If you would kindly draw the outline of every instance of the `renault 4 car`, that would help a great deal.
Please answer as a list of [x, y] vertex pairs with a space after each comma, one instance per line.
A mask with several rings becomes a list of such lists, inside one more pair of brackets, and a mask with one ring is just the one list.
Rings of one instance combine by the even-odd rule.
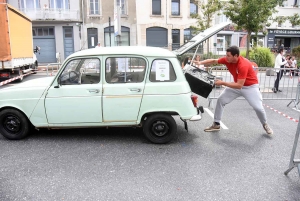
[[190, 42], [178, 52], [172, 52], [163, 48], [134, 46], [125, 46], [97, 48], [80, 51], [69, 56], [55, 76], [31, 80], [18, 85], [0, 90], [0, 133], [6, 138], [15, 140], [24, 138], [28, 136], [32, 127], [53, 129], [66, 128], [101, 127], [142, 127], [143, 132], [147, 139], [154, 143], [166, 143], [170, 141], [176, 136], [177, 130], [176, 122], [172, 116], [178, 115], [187, 129], [187, 121], [197, 121], [201, 119], [201, 107], [197, 107], [197, 96], [193, 96], [191, 89], [184, 75], [177, 56], [192, 48], [225, 26], [223, 25], [203, 35], [195, 41]]

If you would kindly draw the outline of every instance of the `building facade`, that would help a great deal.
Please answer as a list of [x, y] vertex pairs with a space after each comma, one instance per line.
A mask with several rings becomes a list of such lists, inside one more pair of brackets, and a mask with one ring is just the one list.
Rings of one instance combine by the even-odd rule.
[[137, 45], [162, 47], [167, 48], [171, 50], [176, 49], [181, 45], [188, 41], [192, 37], [192, 33], [190, 29], [191, 25], [195, 26], [196, 20], [191, 17], [191, 14], [198, 13], [198, 6], [189, 0], [145, 0], [141, 1], [137, 0], [136, 2], [137, 14]]
[[[136, 14], [136, 7], [135, 0], [82, 0], [82, 11], [83, 19], [82, 24], [83, 34], [81, 43], [84, 49], [89, 48], [94, 48], [99, 41], [102, 46], [108, 47], [109, 46], [132, 46], [137, 45]], [[120, 18], [118, 20], [117, 13], [117, 9], [120, 8], [119, 13]], [[117, 22], [121, 26], [115, 26]]]
[[[256, 40], [252, 39], [250, 42], [250, 46], [256, 45], [269, 48], [275, 50], [282, 47], [287, 51], [289, 51], [293, 48], [300, 45], [300, 26], [293, 26], [287, 18], [289, 16], [296, 14], [300, 14], [300, 0], [285, 0], [282, 5], [276, 7], [277, 12], [272, 15], [273, 20], [269, 21], [270, 25], [269, 27], [265, 27], [266, 33], [259, 32]], [[234, 30], [234, 26], [227, 26], [224, 30], [213, 36], [211, 40], [216, 47], [215, 52], [220, 54], [224, 54], [224, 52], [228, 46], [235, 45], [242, 49], [246, 48], [247, 44], [247, 34], [246, 32]], [[221, 14], [215, 18], [215, 23], [217, 24], [224, 21], [228, 21], [230, 20]], [[274, 20], [279, 17], [284, 17], [285, 20], [281, 23], [275, 20]], [[254, 38], [255, 33], [252, 33], [252, 37]]]
[[[69, 55], [82, 49], [94, 48], [99, 41], [102, 46], [132, 46], [136, 45], [143, 46], [153, 46], [166, 48], [170, 50], [176, 49], [192, 38], [194, 34], [189, 26], [196, 26], [197, 20], [191, 17], [194, 14], [201, 14], [197, 1], [185, 0], [71, 0], [7, 0], [5, 1], [18, 9], [26, 15], [32, 20], [33, 38], [34, 46], [41, 46], [41, 52], [37, 56], [40, 63], [53, 63], [57, 61], [57, 56], [62, 62]], [[272, 22], [270, 27], [267, 27], [267, 36], [259, 32], [257, 43], [261, 46], [272, 48], [283, 46], [287, 49], [300, 45], [300, 26], [292, 26], [288, 19], [284, 23]], [[248, 34], [242, 31], [236, 31], [233, 26], [229, 26], [209, 39], [209, 50], [206, 50], [206, 43], [201, 46], [203, 53], [211, 52], [215, 54], [224, 55], [228, 46], [235, 45], [245, 49], [247, 44], [246, 38]], [[273, 19], [277, 16], [290, 16], [296, 13], [300, 14], [300, 0], [286, 0], [283, 5], [277, 7], [278, 12], [274, 14]], [[230, 21], [222, 14], [215, 17], [212, 24], [217, 24], [226, 21]]]
[[288, 1], [284, 1], [282, 5], [277, 7], [276, 10], [279, 12], [275, 13], [274, 12], [273, 18], [279, 17], [283, 17], [284, 20], [280, 21], [279, 20], [275, 21], [271, 21], [271, 26], [266, 28], [268, 32], [267, 37], [267, 41], [266, 46], [272, 49], [277, 49], [281, 47], [282, 47], [286, 50], [289, 51], [293, 48], [300, 45], [300, 25], [295, 26], [291, 24], [291, 22], [286, 18], [295, 14], [296, 14], [300, 15], [300, 0], [286, 0]]
[[80, 12], [80, 0], [11, 0], [7, 0], [8, 3], [22, 12], [29, 17], [32, 21], [33, 45], [41, 47], [41, 51], [37, 56], [39, 63], [53, 63], [57, 62], [57, 58], [63, 60], [71, 54], [80, 49], [80, 43], [75, 42], [80, 40], [80, 27], [77, 25], [81, 23]]

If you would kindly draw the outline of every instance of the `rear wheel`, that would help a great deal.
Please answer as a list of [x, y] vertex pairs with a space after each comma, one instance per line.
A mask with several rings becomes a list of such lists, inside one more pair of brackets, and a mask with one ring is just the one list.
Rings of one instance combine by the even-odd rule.
[[19, 68], [18, 72], [19, 70], [18, 75], [19, 77], [20, 75], [20, 78], [16, 80], [19, 82], [22, 82], [23, 80], [23, 72], [22, 68]]
[[31, 67], [33, 74], [36, 74], [37, 69], [36, 62], [32, 64]]
[[6, 109], [0, 112], [0, 133], [5, 137], [11, 140], [17, 140], [25, 138], [29, 134], [30, 126], [29, 122], [26, 116], [19, 111], [14, 109]]
[[157, 113], [159, 114], [154, 114], [147, 118], [143, 126], [143, 130], [144, 134], [148, 140], [154, 143], [161, 144], [170, 142], [176, 135], [177, 133], [177, 126], [175, 121], [171, 115], [166, 114], [162, 113]]

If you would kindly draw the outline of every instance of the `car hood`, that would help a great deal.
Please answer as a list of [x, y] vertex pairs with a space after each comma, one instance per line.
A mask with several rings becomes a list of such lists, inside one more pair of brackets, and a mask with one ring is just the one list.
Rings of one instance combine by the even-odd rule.
[[196, 46], [203, 42], [212, 36], [220, 31], [228, 25], [232, 23], [230, 22], [225, 22], [218, 24], [205, 30], [194, 37], [188, 42], [182, 46], [178, 49], [173, 51], [176, 55], [181, 55], [185, 53]]
[[53, 77], [46, 77], [42, 78], [39, 78], [23, 82], [14, 86], [5, 88], [4, 90], [9, 90], [19, 88], [17, 89], [24, 88], [41, 87], [45, 87], [49, 86], [52, 82], [53, 81]]
[[47, 77], [45, 78], [39, 78], [32, 80], [20, 83], [14, 86], [5, 88], [0, 90], [0, 109], [2, 106], [6, 106], [13, 103], [16, 100], [38, 100], [49, 86], [51, 83], [53, 79], [53, 77]]

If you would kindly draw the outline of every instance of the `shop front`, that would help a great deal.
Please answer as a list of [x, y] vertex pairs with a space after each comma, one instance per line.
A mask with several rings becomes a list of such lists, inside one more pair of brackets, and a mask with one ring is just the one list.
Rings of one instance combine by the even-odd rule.
[[293, 29], [294, 30], [288, 29], [270, 29], [268, 30], [267, 41], [267, 47], [268, 47], [274, 51], [280, 49], [280, 48], [284, 48], [287, 52], [289, 52], [295, 47], [300, 45], [300, 29], [297, 30]]

